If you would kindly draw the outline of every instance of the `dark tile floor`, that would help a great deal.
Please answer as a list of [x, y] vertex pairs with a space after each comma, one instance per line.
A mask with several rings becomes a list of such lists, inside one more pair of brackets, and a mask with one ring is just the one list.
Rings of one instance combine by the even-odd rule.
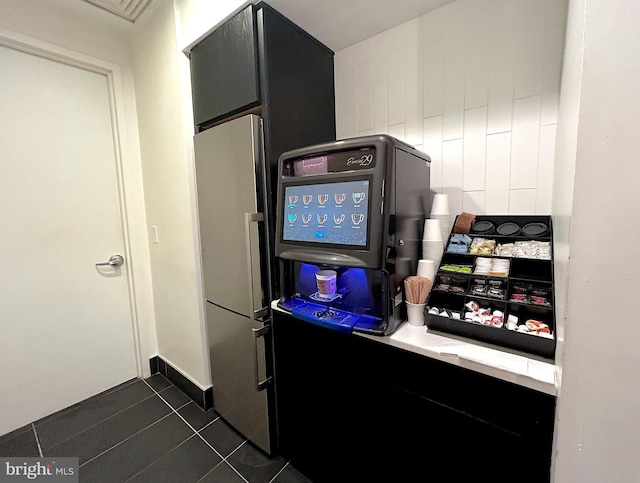
[[153, 482], [186, 483], [190, 482], [225, 483], [299, 483], [311, 481], [280, 457], [267, 457], [227, 424], [214, 410], [204, 411], [159, 373], [145, 380], [134, 379], [40, 420], [0, 437], [0, 457], [21, 456], [71, 456], [79, 458], [80, 482]]

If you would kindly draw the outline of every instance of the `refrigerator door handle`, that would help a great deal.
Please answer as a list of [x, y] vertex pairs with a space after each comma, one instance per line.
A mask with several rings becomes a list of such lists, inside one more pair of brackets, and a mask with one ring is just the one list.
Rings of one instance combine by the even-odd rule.
[[[264, 221], [264, 213], [244, 213], [245, 221], [247, 268], [247, 276], [250, 289], [251, 303], [251, 310], [254, 320], [259, 320], [269, 313], [269, 308], [262, 306], [264, 297], [261, 284], [261, 277], [259, 272], [260, 267], [254, 267], [253, 252], [252, 254], [253, 247], [258, 247], [259, 242], [257, 230], [252, 230], [251, 224]], [[256, 284], [258, 287], [258, 293], [256, 293]]]
[[258, 329], [252, 328], [254, 336], [254, 355], [255, 383], [255, 387], [257, 391], [262, 391], [270, 384], [272, 380], [271, 376], [267, 377], [262, 381], [260, 381], [259, 368], [258, 340], [258, 339], [270, 333], [270, 325], [266, 325]]

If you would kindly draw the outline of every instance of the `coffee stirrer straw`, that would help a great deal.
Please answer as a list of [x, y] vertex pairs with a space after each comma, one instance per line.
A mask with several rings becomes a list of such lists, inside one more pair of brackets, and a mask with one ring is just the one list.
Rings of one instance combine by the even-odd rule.
[[408, 276], [404, 281], [406, 301], [413, 304], [425, 304], [432, 284], [431, 280], [427, 278], [416, 276]]

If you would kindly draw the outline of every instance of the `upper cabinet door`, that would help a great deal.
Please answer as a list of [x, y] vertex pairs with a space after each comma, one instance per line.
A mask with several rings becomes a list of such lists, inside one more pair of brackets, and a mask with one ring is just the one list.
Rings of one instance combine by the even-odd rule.
[[256, 28], [255, 24], [254, 7], [250, 5], [222, 25], [192, 49], [190, 55], [193, 100], [195, 124], [199, 126], [208, 122], [217, 120], [255, 106], [260, 103]]

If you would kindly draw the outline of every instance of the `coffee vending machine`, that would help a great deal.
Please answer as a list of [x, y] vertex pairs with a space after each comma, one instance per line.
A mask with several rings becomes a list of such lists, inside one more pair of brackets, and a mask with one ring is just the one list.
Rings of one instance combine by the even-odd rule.
[[422, 229], [430, 211], [430, 156], [389, 135], [374, 135], [348, 139], [311, 146], [284, 153], [279, 159], [275, 253], [280, 265], [280, 298], [277, 306], [301, 320], [343, 332], [359, 331], [379, 335], [390, 335], [406, 317], [403, 282], [406, 277], [415, 275], [421, 249]]

